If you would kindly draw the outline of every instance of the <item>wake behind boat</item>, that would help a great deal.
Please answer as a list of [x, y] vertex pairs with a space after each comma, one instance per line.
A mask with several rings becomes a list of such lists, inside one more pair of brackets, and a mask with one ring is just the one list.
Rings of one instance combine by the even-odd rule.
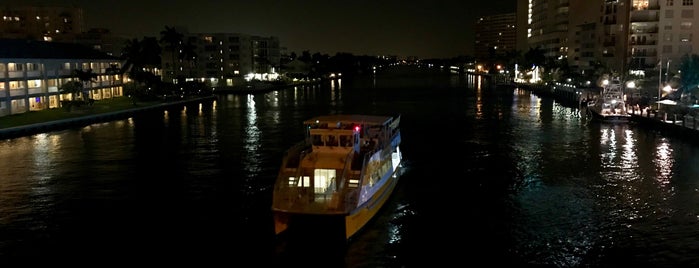
[[[310, 232], [325, 232], [330, 224], [345, 239], [352, 237], [374, 217], [390, 196], [398, 181], [401, 168], [402, 154], [399, 148], [401, 137], [399, 129], [400, 116], [348, 115], [326, 115], [304, 120], [305, 139], [292, 147], [285, 153], [277, 180], [274, 187], [272, 207], [276, 234], [280, 234], [288, 230], [299, 229]], [[308, 226], [318, 226], [324, 228], [317, 228]]]
[[617, 79], [613, 79], [612, 81], [606, 82], [599, 97], [589, 102], [587, 106], [589, 112], [595, 119], [603, 122], [618, 123], [625, 123], [630, 121], [631, 116], [627, 111], [623, 89], [621, 82]]

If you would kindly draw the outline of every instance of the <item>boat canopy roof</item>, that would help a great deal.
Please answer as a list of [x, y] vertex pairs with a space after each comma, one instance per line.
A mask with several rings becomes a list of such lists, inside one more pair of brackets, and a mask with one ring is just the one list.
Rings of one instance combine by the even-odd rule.
[[351, 125], [363, 125], [368, 126], [375, 125], [388, 125], [393, 121], [393, 117], [387, 116], [368, 115], [350, 114], [338, 114], [336, 115], [325, 115], [314, 117], [304, 121], [304, 125], [312, 125], [316, 124], [321, 125], [325, 124], [330, 125], [344, 126]]

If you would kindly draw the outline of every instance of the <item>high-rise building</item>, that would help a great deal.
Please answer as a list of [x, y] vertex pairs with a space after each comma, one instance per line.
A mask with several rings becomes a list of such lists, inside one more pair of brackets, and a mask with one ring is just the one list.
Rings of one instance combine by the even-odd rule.
[[530, 47], [541, 49], [545, 56], [549, 58], [560, 59], [567, 57], [568, 50], [569, 18], [570, 20], [569, 0], [529, 0], [529, 5], [527, 10], [528, 22], [527, 32], [528, 36], [528, 42]]
[[474, 53], [477, 60], [493, 59], [505, 56], [509, 53], [516, 50], [516, 13], [504, 13], [480, 17], [475, 24], [475, 38]]
[[570, 66], [580, 70], [603, 71], [610, 75], [644, 77], [642, 87], [649, 92], [656, 90], [678, 73], [678, 69], [683, 57], [692, 55], [699, 51], [699, 32], [696, 14], [699, 14], [699, 5], [694, 5], [694, 0], [526, 0], [526, 4], [522, 2], [518, 3], [517, 16], [521, 18], [526, 15], [526, 26], [517, 25], [527, 29], [529, 48], [541, 48], [548, 59], [567, 59]]
[[2, 18], [0, 21], [0, 38], [23, 39], [27, 39], [43, 41], [58, 41], [62, 42], [74, 40], [75, 35], [82, 33], [84, 30], [84, 23], [83, 12], [81, 8], [73, 7], [51, 7], [29, 6], [0, 6], [0, 11]]

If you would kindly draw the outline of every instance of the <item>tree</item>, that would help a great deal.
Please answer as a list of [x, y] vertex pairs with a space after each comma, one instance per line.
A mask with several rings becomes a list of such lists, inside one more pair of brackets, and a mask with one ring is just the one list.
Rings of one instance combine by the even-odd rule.
[[301, 56], [298, 57], [298, 61], [299, 60], [305, 63], [311, 63], [312, 60], [310, 51], [306, 50], [304, 52], [303, 50]]
[[542, 49], [538, 47], [534, 48], [530, 48], [524, 55], [524, 68], [529, 70], [534, 68], [536, 66], [543, 66], [546, 62], [546, 58], [544, 53]]
[[689, 95], [696, 99], [696, 97], [699, 92], [698, 88], [699, 82], [699, 55], [695, 54], [690, 55], [686, 54], [681, 58], [679, 67], [680, 75], [680, 82], [684, 91], [684, 93]]
[[194, 68], [196, 64], [196, 60], [198, 56], [196, 52], [196, 46], [190, 41], [188, 41], [182, 48], [182, 53], [177, 57], [181, 60], [184, 60], [187, 64], [188, 69], [189, 73], [189, 77], [193, 77], [193, 75], [192, 71]]
[[142, 66], [144, 61], [142, 52], [141, 43], [138, 39], [134, 38], [126, 41], [122, 50], [122, 58], [125, 60], [124, 69], [128, 70]]
[[160, 32], [161, 36], [160, 43], [163, 43], [165, 45], [165, 49], [170, 52], [172, 63], [170, 67], [171, 71], [171, 78], [175, 78], [176, 68], [176, 59], [178, 58], [176, 54], [178, 51], [181, 45], [183, 37], [183, 34], [178, 32], [174, 27], [165, 26], [164, 30]]
[[68, 111], [71, 111], [73, 102], [74, 102], [78, 93], [82, 92], [83, 88], [83, 86], [82, 82], [74, 80], [65, 83], [59, 87], [59, 91], [63, 94], [70, 94], [71, 96], [71, 100], [62, 100], [61, 103], [64, 108]]
[[[81, 89], [82, 90], [86, 89], [85, 88], [85, 83], [94, 82], [97, 78], [97, 74], [93, 73], [92, 69], [83, 70], [77, 69], [73, 71], [73, 76], [77, 78], [83, 85]], [[81, 96], [84, 100], [85, 98], [86, 92], [81, 92]]]
[[145, 37], [140, 41], [142, 65], [145, 69], [152, 70], [156, 68], [161, 68], [162, 63], [161, 58], [162, 49], [160, 45], [158, 40], [154, 37]]
[[120, 73], [128, 73], [129, 78], [141, 85], [150, 86], [159, 81], [160, 79], [155, 79], [154, 75], [151, 71], [161, 66], [161, 48], [156, 38], [152, 37], [145, 37], [140, 41], [134, 38], [134, 39], [127, 40], [122, 51], [122, 58], [126, 61]]
[[75, 100], [78, 93], [82, 92], [83, 88], [83, 84], [82, 82], [73, 80], [74, 81], [69, 81], [59, 87], [59, 91], [64, 94], [71, 94], [71, 100]]

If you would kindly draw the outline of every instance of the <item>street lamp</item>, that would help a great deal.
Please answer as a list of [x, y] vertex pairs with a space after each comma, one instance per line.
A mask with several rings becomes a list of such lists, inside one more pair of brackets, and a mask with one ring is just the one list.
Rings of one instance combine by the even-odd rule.
[[658, 96], [657, 98], [658, 110], [660, 110], [660, 102], [662, 86], [662, 58], [661, 56], [660, 61], [658, 64], [659, 71], [658, 84]]

